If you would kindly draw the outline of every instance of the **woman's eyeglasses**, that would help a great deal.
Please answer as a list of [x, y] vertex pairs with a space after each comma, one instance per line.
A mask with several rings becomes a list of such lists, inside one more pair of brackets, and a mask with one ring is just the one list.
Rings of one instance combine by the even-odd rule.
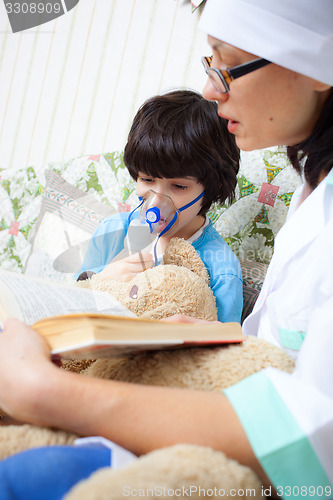
[[235, 66], [229, 69], [219, 69], [211, 67], [212, 57], [202, 57], [201, 60], [204, 67], [206, 73], [212, 82], [216, 90], [221, 93], [228, 93], [230, 89], [229, 84], [230, 86], [231, 81], [252, 72], [269, 64], [271, 64], [271, 62], [265, 59], [261, 58], [246, 63], [241, 65]]

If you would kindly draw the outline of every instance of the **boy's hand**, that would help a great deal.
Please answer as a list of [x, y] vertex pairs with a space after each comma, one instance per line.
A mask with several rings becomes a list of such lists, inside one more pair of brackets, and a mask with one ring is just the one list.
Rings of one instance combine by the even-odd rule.
[[115, 262], [111, 263], [99, 274], [108, 278], [124, 282], [129, 281], [133, 278], [138, 274], [146, 270], [146, 269], [154, 267], [154, 262], [153, 257], [150, 253], [146, 252], [140, 252], [131, 255]]

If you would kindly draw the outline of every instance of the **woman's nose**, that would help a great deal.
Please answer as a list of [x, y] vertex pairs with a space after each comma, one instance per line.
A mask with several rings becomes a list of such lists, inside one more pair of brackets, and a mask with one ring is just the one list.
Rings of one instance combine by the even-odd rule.
[[224, 102], [229, 99], [229, 94], [227, 93], [222, 93], [217, 90], [214, 85], [210, 78], [207, 78], [207, 81], [203, 89], [202, 93], [203, 97], [207, 100], [219, 102]]

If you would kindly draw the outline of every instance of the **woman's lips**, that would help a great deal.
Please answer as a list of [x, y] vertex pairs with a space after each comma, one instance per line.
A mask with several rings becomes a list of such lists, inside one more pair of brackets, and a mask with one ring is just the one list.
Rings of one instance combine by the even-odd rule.
[[236, 131], [239, 124], [239, 122], [230, 119], [229, 118], [227, 127], [229, 132], [233, 134], [235, 134]]
[[227, 122], [227, 127], [230, 133], [234, 134], [239, 124], [239, 122], [234, 120], [227, 116], [222, 114], [223, 113], [218, 113], [220, 117], [226, 120]]

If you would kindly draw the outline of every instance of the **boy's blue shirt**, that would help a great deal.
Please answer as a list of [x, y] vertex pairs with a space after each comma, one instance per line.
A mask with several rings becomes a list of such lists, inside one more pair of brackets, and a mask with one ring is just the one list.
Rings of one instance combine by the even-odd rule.
[[[204, 229], [200, 237], [192, 243], [206, 267], [210, 278], [210, 286], [216, 298], [219, 321], [226, 322], [233, 321], [240, 322], [243, 304], [242, 278], [240, 265], [238, 259], [213, 226], [210, 220], [208, 225]], [[95, 231], [92, 238], [80, 272], [87, 271], [93, 271], [97, 273], [103, 270], [124, 247], [124, 241], [128, 228], [128, 211], [107, 217]], [[133, 213], [134, 218], [139, 216]]]

